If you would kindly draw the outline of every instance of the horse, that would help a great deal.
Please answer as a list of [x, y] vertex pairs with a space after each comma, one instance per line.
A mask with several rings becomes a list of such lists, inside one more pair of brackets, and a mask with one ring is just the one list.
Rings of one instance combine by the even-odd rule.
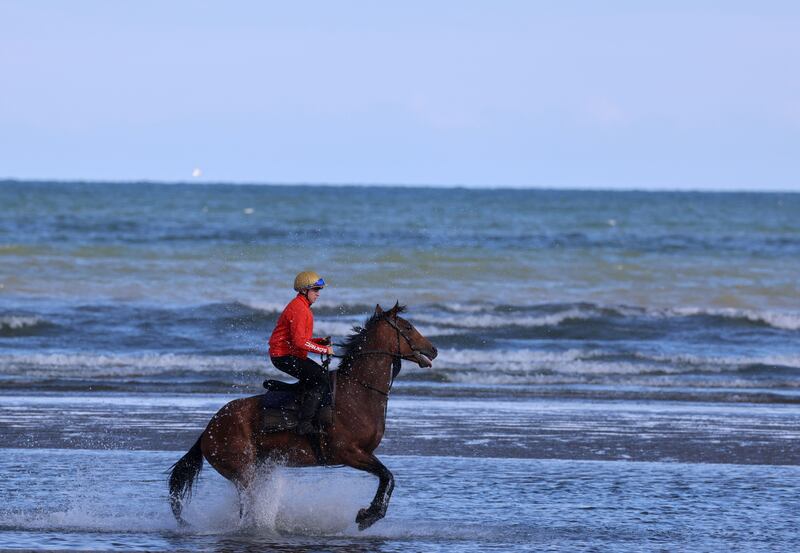
[[379, 478], [377, 491], [369, 506], [359, 510], [355, 519], [360, 531], [366, 529], [385, 516], [394, 486], [394, 476], [373, 453], [380, 443], [384, 434], [389, 393], [403, 359], [415, 362], [421, 367], [430, 367], [438, 353], [436, 348], [406, 320], [398, 315], [406, 309], [398, 303], [390, 311], [384, 311], [379, 304], [363, 327], [354, 327], [355, 333], [347, 339], [335, 382], [333, 420], [322, 435], [299, 435], [291, 431], [265, 432], [262, 423], [262, 396], [236, 399], [223, 406], [211, 419], [206, 428], [188, 452], [172, 466], [169, 478], [169, 498], [171, 509], [179, 526], [187, 525], [181, 515], [183, 506], [191, 497], [192, 487], [205, 459], [222, 476], [234, 483], [239, 494], [240, 518], [244, 518], [244, 499], [255, 479], [256, 467], [277, 464], [295, 467], [337, 465], [350, 467], [373, 474]]

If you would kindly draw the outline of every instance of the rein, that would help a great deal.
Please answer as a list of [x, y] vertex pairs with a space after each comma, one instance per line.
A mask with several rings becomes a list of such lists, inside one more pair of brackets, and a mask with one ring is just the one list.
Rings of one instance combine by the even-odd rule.
[[[363, 387], [369, 390], [374, 391], [388, 398], [390, 392], [393, 386], [395, 380], [401, 369], [401, 360], [405, 359], [410, 361], [410, 355], [401, 355], [401, 345], [400, 338], [403, 338], [414, 353], [418, 353], [419, 350], [414, 346], [411, 340], [397, 324], [397, 323], [384, 315], [380, 319], [386, 322], [396, 330], [397, 336], [397, 353], [381, 350], [366, 350], [353, 353], [351, 357], [356, 357], [368, 355], [383, 355], [392, 357], [392, 373], [388, 388], [385, 392], [366, 383], [357, 378], [352, 377], [354, 381]], [[334, 356], [337, 357], [345, 357], [343, 356]]]

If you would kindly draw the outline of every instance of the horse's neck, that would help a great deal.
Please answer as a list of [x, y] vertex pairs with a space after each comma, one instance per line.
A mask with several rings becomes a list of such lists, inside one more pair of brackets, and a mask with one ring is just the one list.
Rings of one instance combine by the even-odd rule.
[[368, 337], [362, 347], [362, 352], [382, 352], [385, 354], [374, 354], [357, 356], [354, 360], [351, 370], [352, 374], [362, 381], [388, 393], [388, 386], [390, 385], [392, 357], [387, 354], [391, 353], [385, 345], [374, 337]]
[[[387, 394], [391, 385], [392, 359], [391, 355], [373, 354], [356, 355], [344, 378], [337, 384], [337, 388], [341, 386], [348, 389], [342, 391], [347, 395], [364, 392], [369, 395], [373, 402], [382, 404], [386, 397], [380, 393]], [[361, 349], [362, 352], [383, 352], [390, 353], [383, 344], [378, 343], [373, 339], [367, 339]], [[341, 391], [337, 390], [337, 394]]]

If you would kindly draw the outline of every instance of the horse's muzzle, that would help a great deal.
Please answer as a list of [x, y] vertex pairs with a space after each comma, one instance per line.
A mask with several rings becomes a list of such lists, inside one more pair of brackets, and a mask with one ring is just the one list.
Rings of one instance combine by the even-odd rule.
[[428, 351], [418, 350], [414, 352], [413, 358], [418, 364], [422, 368], [427, 368], [432, 366], [432, 360], [439, 354], [435, 347], [432, 347], [432, 349]]

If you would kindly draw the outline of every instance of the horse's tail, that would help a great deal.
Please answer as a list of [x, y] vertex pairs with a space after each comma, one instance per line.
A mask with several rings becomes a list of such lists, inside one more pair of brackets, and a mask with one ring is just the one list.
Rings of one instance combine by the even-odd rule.
[[172, 466], [169, 479], [169, 499], [172, 511], [178, 523], [182, 525], [186, 523], [181, 516], [183, 504], [191, 498], [192, 489], [195, 479], [202, 469], [203, 461], [203, 456], [201, 448], [201, 439], [199, 438], [188, 452], [178, 461]]

